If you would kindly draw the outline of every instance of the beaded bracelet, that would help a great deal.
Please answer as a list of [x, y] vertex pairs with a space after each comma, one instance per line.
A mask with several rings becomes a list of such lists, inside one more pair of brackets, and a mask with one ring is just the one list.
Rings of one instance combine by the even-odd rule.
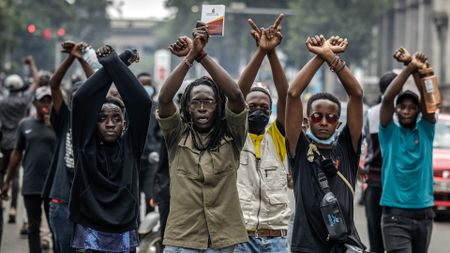
[[198, 62], [201, 62], [202, 59], [207, 56], [207, 52], [204, 50], [202, 50], [197, 56], [195, 60]]
[[328, 64], [332, 72], [338, 73], [343, 69], [344, 69], [346, 65], [345, 61], [344, 61], [337, 55], [335, 55], [332, 61]]

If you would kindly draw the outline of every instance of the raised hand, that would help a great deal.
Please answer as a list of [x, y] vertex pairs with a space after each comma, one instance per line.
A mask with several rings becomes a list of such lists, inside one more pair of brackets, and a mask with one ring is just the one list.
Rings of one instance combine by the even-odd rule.
[[186, 36], [180, 36], [174, 44], [169, 45], [169, 49], [174, 56], [182, 57], [186, 56], [193, 47], [193, 43], [192, 39]]
[[330, 44], [331, 49], [335, 54], [344, 52], [347, 48], [348, 46], [348, 42], [347, 38], [341, 38], [338, 36], [331, 36], [328, 40], [329, 46]]
[[323, 59], [329, 61], [331, 60], [334, 55], [334, 54], [329, 43], [324, 37], [323, 35], [314, 35], [316, 36], [308, 37], [306, 41], [306, 46], [310, 52], [311, 52], [319, 56]]
[[411, 61], [410, 65], [411, 64], [417, 68], [417, 69], [421, 69], [426, 67], [427, 65], [427, 59], [426, 55], [420, 52], [416, 52], [412, 57]]
[[34, 63], [34, 59], [32, 55], [30, 55], [26, 57], [24, 61], [25, 64], [28, 65], [33, 65]]
[[405, 48], [401, 47], [395, 51], [393, 56], [396, 60], [405, 64], [410, 63], [412, 59], [411, 55]]
[[283, 35], [282, 37], [281, 30], [281, 22], [284, 18], [284, 14], [280, 14], [275, 21], [273, 25], [271, 25], [268, 29], [264, 29], [260, 30], [261, 32], [261, 36], [259, 42], [259, 47], [264, 50], [266, 51], [270, 51], [277, 47], [281, 42]]
[[207, 26], [205, 23], [198, 21], [196, 25], [196, 28], [193, 29], [193, 34], [192, 32], [193, 38], [193, 46], [192, 48], [193, 52], [197, 54], [201, 52], [207, 44], [209, 37]]
[[78, 59], [82, 59], [83, 57], [83, 52], [88, 46], [88, 44], [84, 42], [79, 42], [74, 45], [70, 51], [70, 55], [71, 55]]
[[70, 53], [73, 48], [73, 47], [77, 44], [73, 41], [67, 40], [69, 41], [65, 41], [61, 43], [61, 48], [62, 46], [61, 52], [66, 53]]
[[259, 28], [257, 26], [252, 19], [248, 19], [248, 22], [252, 29], [250, 33], [251, 33], [251, 36], [255, 39], [256, 45], [258, 48], [262, 34], [263, 27]]

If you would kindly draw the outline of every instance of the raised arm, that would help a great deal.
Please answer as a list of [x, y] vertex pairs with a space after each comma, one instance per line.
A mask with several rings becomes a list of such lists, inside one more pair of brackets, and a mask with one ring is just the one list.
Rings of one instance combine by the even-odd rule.
[[[419, 53], [415, 53], [411, 60], [399, 75], [398, 74], [387, 88], [384, 94], [382, 101], [380, 112], [380, 123], [384, 128], [392, 121], [395, 110], [394, 102], [395, 98], [401, 91], [409, 76], [417, 70], [425, 65], [426, 59], [425, 55]], [[402, 58], [405, 53], [404, 49], [401, 48], [396, 50], [394, 54], [395, 59]]]
[[176, 67], [169, 75], [162, 86], [159, 93], [158, 99], [158, 103], [159, 117], [166, 118], [172, 115], [176, 112], [177, 108], [174, 102], [174, 97], [179, 89], [186, 75], [195, 59], [197, 55], [201, 50], [197, 52], [192, 48], [192, 40], [185, 36], [182, 36], [174, 43], [169, 46], [170, 51], [175, 55], [180, 56], [186, 56]]
[[[328, 63], [334, 69], [348, 96], [347, 117], [347, 125], [351, 136], [353, 147], [355, 151], [359, 149], [358, 145], [360, 140], [363, 126], [363, 89], [350, 70], [340, 58], [334, 54], [337, 52], [344, 52], [348, 45], [347, 39], [342, 39], [337, 36], [333, 36], [327, 41], [330, 45], [332, 53], [330, 54], [326, 54], [325, 59]], [[336, 64], [337, 58], [343, 66], [342, 68], [337, 62]]]
[[61, 109], [62, 104], [64, 103], [62, 91], [60, 89], [61, 82], [64, 76], [69, 68], [72, 64], [78, 54], [77, 50], [80, 51], [83, 44], [79, 43], [71, 47], [69, 52], [64, 46], [68, 44], [63, 42], [63, 52], [68, 52], [69, 54], [62, 64], [60, 65], [52, 76], [49, 82], [51, 89], [53, 104], [53, 109], [58, 116]]
[[[242, 93], [237, 84], [228, 73], [228, 72], [208, 56], [202, 58], [200, 62], [203, 66], [220, 88], [228, 99], [227, 105], [229, 109], [235, 113], [239, 113], [243, 111], [245, 107], [245, 101]], [[202, 51], [207, 42], [208, 38], [208, 33], [206, 25], [204, 23], [198, 22], [197, 24], [197, 28], [194, 29], [194, 46], [192, 51], [197, 50], [201, 48], [200, 52]]]
[[34, 92], [38, 87], [39, 85], [39, 76], [36, 65], [34, 59], [30, 54], [29, 56], [27, 56], [24, 62], [27, 65], [29, 65], [33, 79], [32, 83], [28, 89], [29, 90]]
[[[303, 92], [309, 84], [314, 75], [324, 62], [320, 56], [317, 55], [312, 59], [299, 71], [288, 89], [286, 101], [286, 113], [285, 122], [286, 138], [288, 141], [288, 150], [290, 153], [291, 157], [295, 157], [296, 148], [299, 137], [302, 132], [303, 110], [303, 105], [301, 100], [301, 96]], [[309, 50], [314, 53], [313, 49], [321, 46], [324, 42], [324, 38], [319, 36], [315, 36], [313, 37], [308, 37], [306, 41], [306, 45]]]
[[104, 57], [99, 57], [99, 61], [104, 67], [116, 86], [119, 93], [125, 105], [129, 119], [128, 128], [132, 135], [137, 149], [138, 150], [142, 151], [145, 143], [152, 105], [152, 101], [143, 87], [136, 77], [128, 68], [126, 64], [122, 62], [112, 48], [108, 46], [105, 46], [99, 49], [100, 53], [103, 49]]
[[[85, 81], [73, 96], [72, 123], [72, 135], [74, 148], [84, 146], [91, 138], [92, 133], [94, 132], [97, 121], [98, 115], [107, 93], [111, 85], [112, 81], [111, 77], [107, 73], [105, 69], [101, 68], [93, 75]], [[127, 50], [119, 56], [121, 60], [127, 64], [131, 64], [136, 56], [134, 52], [130, 50]]]

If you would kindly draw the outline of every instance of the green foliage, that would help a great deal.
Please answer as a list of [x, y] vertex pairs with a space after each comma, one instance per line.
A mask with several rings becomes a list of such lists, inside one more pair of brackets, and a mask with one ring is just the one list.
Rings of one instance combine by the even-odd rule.
[[391, 5], [391, 1], [387, 0], [291, 0], [289, 4], [290, 9], [294, 11], [296, 15], [289, 18], [288, 23], [289, 24], [287, 48], [288, 53], [296, 64], [300, 64], [306, 62], [309, 57], [305, 44], [307, 37], [318, 34], [322, 34], [327, 38], [333, 35], [337, 35], [348, 38], [349, 42], [349, 46], [345, 54], [345, 59], [349, 62], [357, 64], [361, 62], [371, 49], [374, 44], [373, 28], [377, 23], [382, 12]]
[[[100, 46], [103, 40], [108, 34], [110, 30], [109, 21], [106, 11], [108, 4], [108, 0], [78, 0], [72, 5], [63, 0], [24, 0], [20, 1], [8, 0], [0, 0], [0, 4], [8, 3], [8, 9], [0, 8], [2, 14], [0, 17], [1, 26], [0, 35], [0, 42], [5, 42], [12, 56], [13, 66], [20, 66], [22, 60], [26, 55], [32, 54], [35, 58], [39, 68], [51, 69], [54, 67], [55, 49], [63, 40], [69, 39], [77, 41], [83, 40], [96, 47]], [[51, 29], [52, 33], [52, 38], [48, 40], [43, 38], [42, 33], [47, 28]], [[28, 24], [34, 24], [38, 30], [33, 34], [29, 34], [26, 30]], [[64, 38], [59, 38], [55, 32], [60, 28], [65, 28], [66, 34]], [[7, 24], [9, 28], [5, 34], [3, 30], [4, 19], [7, 19]], [[15, 13], [6, 18], [3, 17], [3, 13], [8, 11]], [[4, 59], [0, 51], [0, 59]]]

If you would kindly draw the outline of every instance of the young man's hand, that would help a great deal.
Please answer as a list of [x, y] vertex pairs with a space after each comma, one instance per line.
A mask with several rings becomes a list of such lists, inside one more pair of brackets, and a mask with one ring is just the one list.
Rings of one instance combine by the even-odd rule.
[[412, 58], [411, 55], [405, 48], [401, 47], [395, 51], [393, 56], [396, 60], [405, 64], [406, 63], [411, 62]]
[[80, 42], [75, 44], [70, 51], [70, 55], [78, 59], [83, 59], [83, 52], [86, 47], [88, 47], [88, 44], [84, 42]]
[[30, 55], [26, 57], [24, 61], [25, 64], [28, 65], [33, 65], [35, 63], [34, 60], [34, 59], [32, 55]]
[[348, 42], [347, 38], [341, 38], [338, 36], [332, 36], [327, 40], [330, 46], [332, 51], [336, 54], [345, 52], [348, 46]]
[[65, 41], [61, 43], [61, 48], [62, 46], [61, 52], [66, 53], [70, 53], [73, 48], [73, 47], [77, 44], [73, 41], [67, 40], [69, 41]]
[[329, 62], [330, 61], [331, 61], [334, 56], [334, 54], [329, 43], [324, 37], [323, 35], [314, 35], [316, 36], [308, 37], [306, 41], [306, 46], [310, 52], [311, 52], [319, 56], [324, 60]]
[[262, 29], [261, 32], [261, 36], [259, 42], [259, 47], [265, 51], [270, 51], [274, 49], [280, 44], [283, 37], [281, 33], [281, 21], [283, 20], [284, 14], [280, 14], [275, 21], [273, 25], [266, 29]]
[[193, 34], [192, 32], [193, 38], [193, 46], [192, 51], [197, 54], [201, 52], [204, 48], [208, 42], [209, 36], [207, 26], [205, 23], [197, 21], [196, 28], [193, 29]]
[[427, 58], [424, 54], [420, 52], [416, 52], [412, 57], [411, 61], [410, 65], [411, 64], [417, 69], [421, 69], [426, 67], [427, 65]]
[[186, 56], [193, 47], [193, 43], [192, 39], [186, 36], [180, 36], [174, 44], [169, 45], [169, 49], [173, 55], [180, 57], [182, 57]]

